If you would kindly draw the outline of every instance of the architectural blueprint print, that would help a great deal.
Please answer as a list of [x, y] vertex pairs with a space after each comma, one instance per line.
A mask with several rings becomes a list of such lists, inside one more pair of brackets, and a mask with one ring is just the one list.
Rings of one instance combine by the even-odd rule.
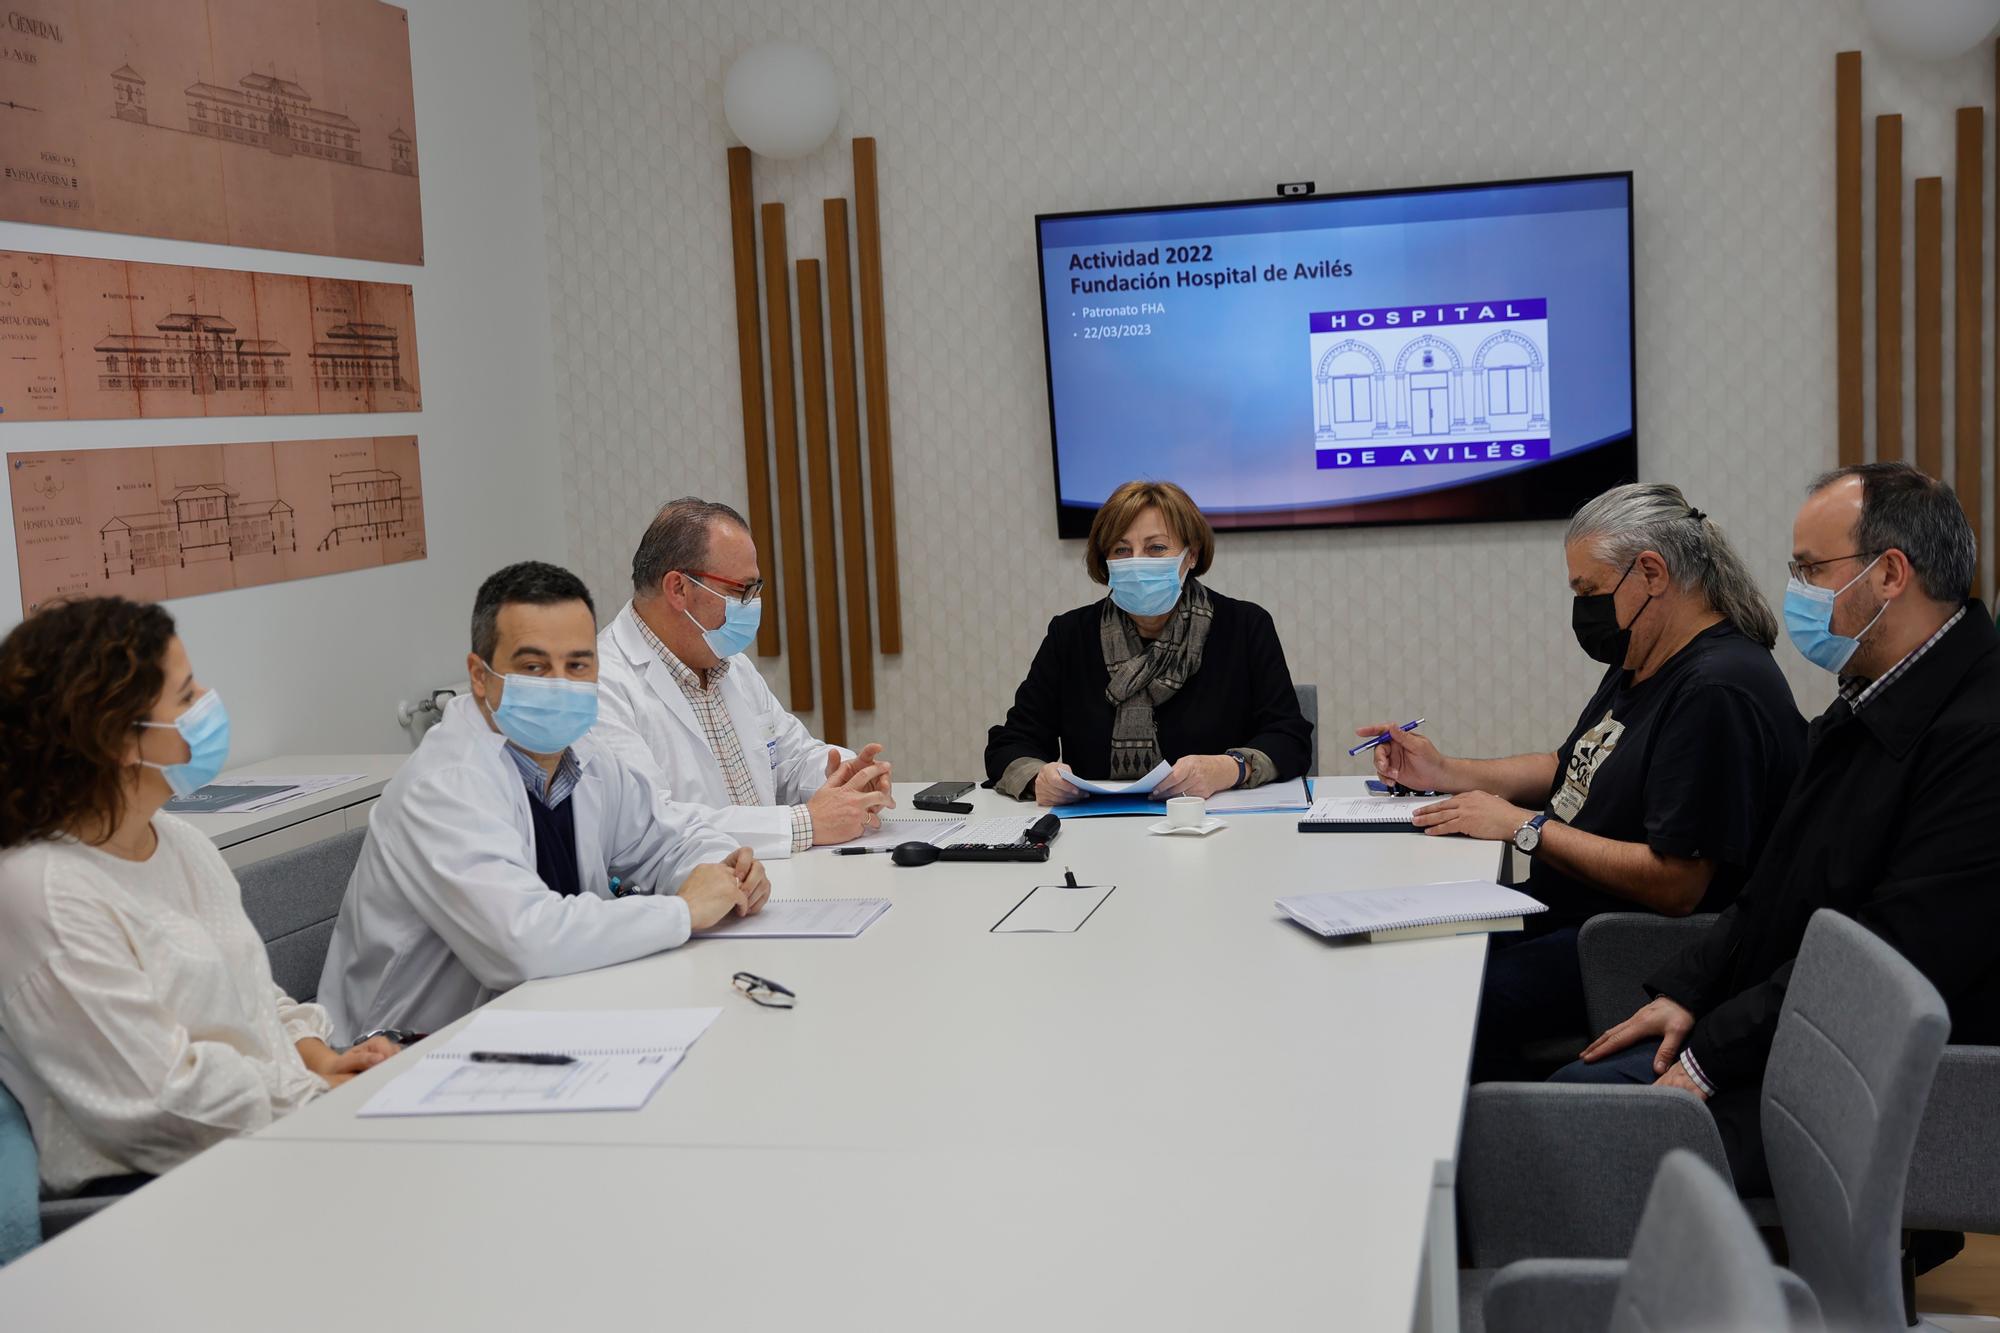
[[422, 263], [420, 175], [406, 13], [378, 0], [25, 0], [8, 21], [0, 75], [0, 219], [406, 263]]
[[0, 251], [0, 424], [21, 420], [94, 419], [410, 411], [421, 410], [410, 286]]
[[160, 600], [422, 559], [427, 554], [417, 438], [402, 436], [7, 454], [24, 614], [58, 598], [110, 594]]

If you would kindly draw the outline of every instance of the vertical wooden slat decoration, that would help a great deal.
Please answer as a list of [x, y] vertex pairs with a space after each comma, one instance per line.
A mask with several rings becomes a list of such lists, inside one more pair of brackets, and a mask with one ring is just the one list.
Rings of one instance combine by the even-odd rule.
[[[758, 305], [758, 285], [751, 152], [747, 147], [731, 147], [727, 153], [743, 425], [749, 524], [762, 560], [771, 560], [770, 482], [766, 432], [761, 333]], [[760, 656], [774, 656], [780, 648], [777, 613], [778, 578], [775, 567], [767, 569], [757, 647]]]
[[819, 260], [804, 257], [797, 262], [800, 350], [802, 356], [807, 484], [811, 510], [816, 634], [822, 705], [820, 717], [823, 738], [836, 745], [847, 745], [846, 701], [842, 670], [838, 566], [836, 552], [833, 486], [827, 410], [826, 359]]
[[1984, 110], [1977, 106], [1959, 108], [1956, 117], [1955, 235], [1954, 244], [1954, 488], [1961, 497], [1976, 540], [1981, 540], [1983, 484], [1981, 449], [1984, 400], [1982, 330]]
[[[770, 202], [762, 206], [765, 290], [771, 372], [772, 436], [775, 451], [779, 522], [786, 594], [782, 599], [787, 643], [791, 709], [801, 712], [813, 708], [813, 680], [803, 522], [800, 488], [790, 301], [790, 280], [784, 204]], [[761, 555], [769, 578], [770, 557], [767, 551]]]
[[853, 302], [846, 200], [830, 197], [823, 204], [835, 435], [837, 448], [844, 599], [852, 705], [857, 712], [875, 709], [866, 527], [853, 321]]
[[1876, 458], [1881, 461], [1900, 461], [1903, 457], [1903, 302], [1901, 284], [1902, 258], [1902, 116], [1882, 115], [1876, 118], [1875, 266], [1876, 320]]
[[1862, 170], [1861, 52], [1849, 51], [1836, 55], [1836, 201], [1836, 289], [1838, 458], [1843, 467], [1864, 459], [1863, 435]]
[[885, 323], [880, 242], [876, 142], [871, 136], [853, 139], [853, 156], [863, 363], [868, 431], [868, 453], [881, 650], [887, 655], [901, 652], [899, 571], [896, 542], [892, 458], [885, 343]]
[[1918, 178], [1914, 186], [1914, 398], [1915, 418], [1914, 465], [1932, 476], [1943, 476], [1942, 382], [1942, 179], [1937, 177]]

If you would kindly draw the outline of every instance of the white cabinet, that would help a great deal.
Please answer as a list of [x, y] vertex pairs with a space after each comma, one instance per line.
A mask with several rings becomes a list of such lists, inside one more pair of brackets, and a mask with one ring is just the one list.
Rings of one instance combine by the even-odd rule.
[[298, 849], [341, 833], [350, 827], [345, 810], [334, 810], [287, 825], [274, 831], [240, 841], [222, 848], [223, 859], [234, 870], [281, 853]]
[[232, 868], [239, 868], [347, 831], [367, 828], [368, 813], [407, 755], [389, 755], [325, 755], [281, 757], [227, 772], [218, 781], [226, 782], [230, 777], [261, 777], [360, 774], [355, 780], [250, 814], [186, 815], [187, 820], [211, 838]]

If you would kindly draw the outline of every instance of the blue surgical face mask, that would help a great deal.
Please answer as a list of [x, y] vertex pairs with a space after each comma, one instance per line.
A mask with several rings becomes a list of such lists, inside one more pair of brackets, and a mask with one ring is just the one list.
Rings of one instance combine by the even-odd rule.
[[725, 616], [723, 624], [715, 629], [705, 627], [689, 612], [683, 611], [703, 634], [704, 640], [719, 659], [726, 660], [747, 650], [755, 639], [761, 623], [762, 598], [754, 598], [746, 604], [719, 593], [696, 580], [689, 580], [717, 596], [724, 604]]
[[598, 688], [596, 682], [511, 674], [503, 676], [486, 663], [486, 670], [503, 681], [502, 703], [490, 711], [494, 723], [509, 740], [532, 754], [549, 755], [562, 753], [591, 730], [598, 716]]
[[1794, 576], [1789, 580], [1783, 606], [1786, 631], [1796, 649], [1810, 662], [1832, 673], [1839, 674], [1860, 646], [1860, 640], [1888, 608], [1887, 601], [1857, 636], [1850, 637], [1833, 633], [1831, 626], [1834, 605], [1840, 595], [1866, 575], [1880, 559], [1879, 555], [1853, 579], [1838, 589], [1828, 589], [1805, 583]]
[[1178, 600], [1181, 592], [1183, 554], [1163, 557], [1134, 557], [1107, 561], [1110, 595], [1115, 605], [1131, 615], [1148, 617], [1161, 615], [1172, 609]]
[[139, 760], [142, 765], [160, 770], [177, 796], [186, 797], [211, 782], [220, 774], [226, 762], [230, 737], [229, 718], [218, 693], [211, 688], [175, 721], [168, 723], [141, 721], [138, 726], [177, 730], [190, 749], [187, 762], [165, 765]]

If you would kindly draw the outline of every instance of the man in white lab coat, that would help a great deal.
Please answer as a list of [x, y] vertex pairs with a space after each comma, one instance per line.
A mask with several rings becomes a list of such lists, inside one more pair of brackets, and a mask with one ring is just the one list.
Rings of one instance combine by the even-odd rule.
[[768, 861], [814, 846], [844, 842], [880, 826], [880, 810], [892, 806], [890, 770], [879, 745], [866, 745], [858, 755], [816, 739], [781, 705], [745, 653], [755, 639], [761, 616], [758, 552], [743, 517], [726, 505], [689, 497], [666, 504], [650, 525], [633, 558], [634, 597], [599, 635], [602, 712], [598, 738], [636, 765], [651, 770], [673, 800], [709, 808], [711, 822]]
[[472, 617], [471, 696], [453, 700], [372, 809], [367, 837], [341, 907], [318, 993], [338, 1035], [385, 1029], [431, 1032], [522, 981], [602, 967], [678, 946], [727, 915], [756, 913], [770, 892], [768, 878], [752, 854], [688, 809], [663, 803], [650, 779], [588, 736], [596, 716], [598, 668], [593, 604], [582, 581], [558, 567], [530, 561], [503, 569], [480, 586]]

